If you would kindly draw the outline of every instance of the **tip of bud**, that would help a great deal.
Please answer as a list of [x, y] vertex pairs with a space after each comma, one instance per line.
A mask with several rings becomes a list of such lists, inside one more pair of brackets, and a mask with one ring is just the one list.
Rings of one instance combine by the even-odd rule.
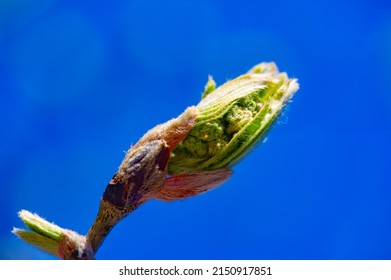
[[276, 65], [272, 62], [258, 64], [248, 71], [248, 73], [238, 77], [209, 92], [207, 86], [213, 82], [208, 82], [202, 99], [197, 106], [199, 114], [194, 125], [187, 136], [173, 152], [169, 164], [169, 173], [174, 174], [191, 173], [218, 169], [233, 166], [265, 135], [285, 105], [292, 97], [299, 87], [296, 79], [289, 79], [286, 73], [280, 73]]

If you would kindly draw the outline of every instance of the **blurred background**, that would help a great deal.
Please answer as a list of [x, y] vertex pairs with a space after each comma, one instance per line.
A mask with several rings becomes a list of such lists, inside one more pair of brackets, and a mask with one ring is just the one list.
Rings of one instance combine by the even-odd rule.
[[49, 259], [53, 258], [18, 240], [11, 232], [13, 227], [24, 227], [16, 213], [21, 209], [28, 209], [61, 226], [85, 234], [95, 217], [101, 194], [122, 160], [125, 151], [152, 127], [178, 115], [188, 106], [197, 104], [209, 74], [220, 84], [241, 74], [261, 61], [275, 61], [281, 70], [298, 79], [301, 87], [268, 136], [266, 143], [261, 144], [234, 169], [234, 176], [220, 188], [198, 197], [171, 203], [152, 201], [144, 205], [118, 225], [107, 238], [97, 255], [97, 259], [391, 259], [391, 2], [382, 0], [276, 1], [146, 1], [138, 0], [116, 1], [97, 1], [16, 0], [0, 2], [0, 126], [2, 133], [0, 141], [0, 259]]

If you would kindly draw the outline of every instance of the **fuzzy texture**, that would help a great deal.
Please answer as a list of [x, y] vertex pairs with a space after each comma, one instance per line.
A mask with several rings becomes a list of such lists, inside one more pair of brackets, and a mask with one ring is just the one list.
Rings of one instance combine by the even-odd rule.
[[87, 242], [86, 237], [80, 235], [73, 231], [69, 230], [65, 230], [62, 236], [58, 245], [58, 254], [62, 260], [91, 260], [95, 259], [94, 255], [94, 251], [92, 250], [91, 245]]
[[34, 214], [26, 210], [21, 210], [18, 214], [21, 219], [28, 228], [35, 232], [39, 234], [47, 237], [58, 242], [60, 239], [62, 235], [63, 231], [63, 229], [53, 223], [51, 223], [42, 218], [36, 214]]
[[183, 199], [201, 194], [217, 187], [225, 182], [229, 179], [232, 174], [232, 171], [226, 168], [217, 170], [186, 174], [182, 174], [176, 175], [166, 179], [165, 183], [163, 187], [160, 192], [155, 195], [157, 199], [169, 202], [171, 201]]
[[198, 116], [198, 107], [192, 106], [186, 109], [180, 116], [164, 123], [156, 126], [152, 129], [147, 132], [137, 143], [131, 150], [135, 149], [136, 150], [142, 146], [146, 143], [155, 140], [164, 140], [167, 144], [171, 152], [175, 149], [178, 144], [185, 138], [190, 130], [194, 125]]

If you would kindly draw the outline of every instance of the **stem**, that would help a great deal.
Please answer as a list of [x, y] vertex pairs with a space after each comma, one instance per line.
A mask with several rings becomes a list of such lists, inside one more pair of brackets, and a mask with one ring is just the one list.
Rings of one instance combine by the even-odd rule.
[[129, 214], [133, 212], [137, 208], [122, 210], [112, 205], [112, 204], [102, 199], [101, 199], [98, 213], [93, 224], [89, 230], [86, 236], [87, 241], [91, 246], [95, 255], [98, 250], [107, 236], [117, 223]]

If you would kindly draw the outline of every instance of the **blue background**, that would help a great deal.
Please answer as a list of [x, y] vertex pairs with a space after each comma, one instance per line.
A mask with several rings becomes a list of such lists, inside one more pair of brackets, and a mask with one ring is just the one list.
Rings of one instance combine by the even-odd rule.
[[58, 224], [83, 234], [87, 232], [96, 214], [100, 197], [107, 183], [116, 170], [130, 144], [135, 143], [148, 129], [181, 113], [186, 107], [197, 103], [209, 73], [220, 84], [241, 74], [261, 61], [275, 61], [281, 70], [299, 79], [301, 88], [268, 136], [268, 141], [259, 146], [234, 169], [234, 176], [220, 188], [201, 196], [171, 203], [151, 201], [120, 223], [111, 233], [97, 254], [98, 259], [391, 259], [391, 123], [391, 2], [382, 0], [354, 1], [343, 0], [315, 1], [141, 1], [32, 1], [0, 1], [0, 166], [1, 178], [0, 201], [0, 258], [5, 259], [46, 259], [51, 257], [20, 241], [10, 233], [13, 226], [24, 227], [16, 213], [21, 209], [28, 209]]

